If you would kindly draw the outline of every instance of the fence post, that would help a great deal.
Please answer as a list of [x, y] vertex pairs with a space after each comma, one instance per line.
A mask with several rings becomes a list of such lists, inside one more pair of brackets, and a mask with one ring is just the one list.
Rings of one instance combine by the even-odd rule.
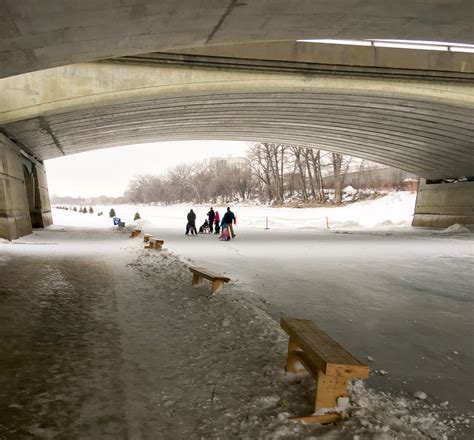
[[268, 221], [268, 215], [266, 218], [266, 225], [265, 230], [269, 230]]
[[328, 218], [326, 215], [326, 223], [327, 229], [330, 229], [329, 224]]

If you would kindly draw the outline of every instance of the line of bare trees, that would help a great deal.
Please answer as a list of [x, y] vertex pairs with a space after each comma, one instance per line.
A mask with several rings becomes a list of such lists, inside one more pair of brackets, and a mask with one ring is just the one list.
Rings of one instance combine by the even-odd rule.
[[257, 181], [260, 198], [267, 201], [274, 201], [278, 203], [283, 203], [288, 200], [298, 200], [304, 203], [313, 202], [321, 204], [327, 201], [327, 192], [324, 187], [323, 176], [333, 173], [335, 177], [335, 203], [341, 203], [344, 177], [352, 160], [351, 157], [336, 153], [330, 153], [317, 149], [283, 144], [265, 143], [258, 143], [250, 147], [248, 155], [250, 166]]
[[134, 203], [143, 203], [158, 202], [168, 204], [185, 202], [200, 203], [222, 200], [224, 201], [243, 200], [251, 199], [253, 178], [250, 168], [245, 168], [232, 166], [216, 168], [206, 161], [198, 163], [178, 165], [163, 176], [151, 175], [138, 175], [129, 183], [129, 188], [125, 193], [125, 200]]
[[[350, 169], [367, 169], [367, 161], [360, 161], [344, 155], [317, 149], [291, 145], [270, 143], [255, 143], [249, 147], [245, 161], [237, 165], [230, 164], [218, 166], [214, 163], [206, 161], [193, 164], [182, 164], [172, 169], [165, 175], [139, 175], [132, 180], [124, 196], [126, 201], [134, 203], [145, 203], [156, 202], [168, 204], [184, 202], [200, 203], [209, 202], [213, 203], [252, 199], [279, 204], [294, 202], [321, 204], [329, 202], [338, 204], [342, 202], [345, 176]], [[331, 189], [325, 188], [325, 180], [331, 175]]]

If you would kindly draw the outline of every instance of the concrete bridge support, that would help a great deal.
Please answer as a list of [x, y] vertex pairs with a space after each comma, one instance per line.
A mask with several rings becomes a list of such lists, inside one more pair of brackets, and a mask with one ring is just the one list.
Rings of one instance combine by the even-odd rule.
[[31, 157], [18, 146], [0, 132], [0, 237], [11, 240], [31, 233], [33, 228], [42, 228], [52, 224], [52, 220], [47, 182], [44, 166], [38, 161]]
[[461, 181], [450, 183], [431, 183], [425, 179], [420, 179], [414, 217], [412, 225], [417, 226], [440, 228], [444, 228], [456, 223], [465, 224], [474, 224], [474, 181]]

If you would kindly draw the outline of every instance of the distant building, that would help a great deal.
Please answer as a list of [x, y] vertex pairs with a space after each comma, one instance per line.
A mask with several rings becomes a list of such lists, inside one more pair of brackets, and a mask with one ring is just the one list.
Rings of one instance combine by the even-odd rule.
[[235, 157], [230, 156], [226, 157], [213, 157], [209, 159], [209, 164], [211, 168], [217, 173], [229, 168], [237, 168], [244, 171], [250, 170], [250, 164], [248, 159], [243, 157]]

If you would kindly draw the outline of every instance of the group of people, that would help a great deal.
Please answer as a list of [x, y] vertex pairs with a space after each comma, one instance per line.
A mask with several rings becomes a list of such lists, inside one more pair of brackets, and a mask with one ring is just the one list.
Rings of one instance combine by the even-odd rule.
[[[233, 212], [228, 207], [221, 221], [219, 211], [214, 211], [212, 206], [207, 214], [207, 217], [204, 223], [199, 227], [199, 233], [213, 233], [217, 235], [220, 234], [219, 239], [223, 241], [227, 241], [236, 237], [233, 227], [236, 223], [236, 218]], [[192, 208], [187, 215], [186, 235], [197, 235], [196, 222], [196, 215]]]

